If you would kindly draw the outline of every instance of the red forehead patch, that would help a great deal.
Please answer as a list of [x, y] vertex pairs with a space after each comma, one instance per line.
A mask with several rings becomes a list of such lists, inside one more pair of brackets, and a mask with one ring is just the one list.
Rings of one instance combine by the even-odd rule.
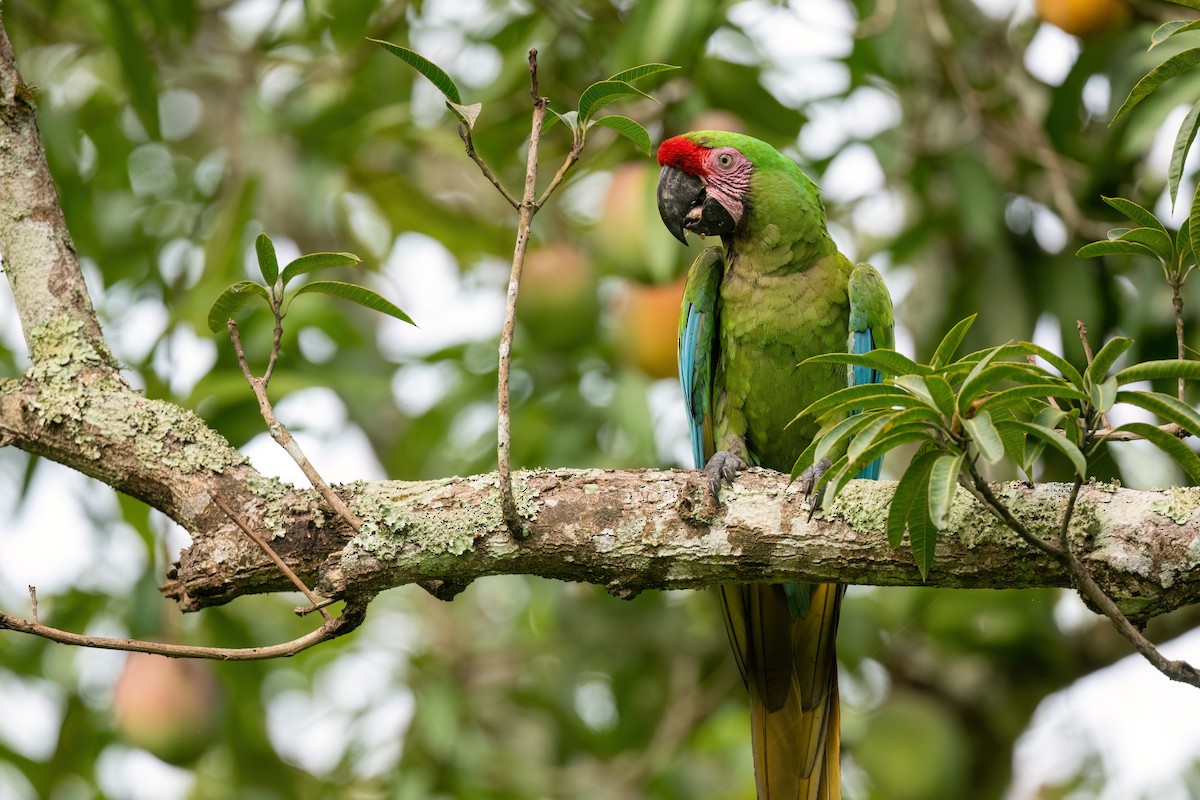
[[684, 136], [676, 136], [664, 141], [659, 147], [657, 159], [660, 166], [671, 165], [693, 175], [704, 175], [707, 171], [705, 163], [709, 149], [697, 144]]

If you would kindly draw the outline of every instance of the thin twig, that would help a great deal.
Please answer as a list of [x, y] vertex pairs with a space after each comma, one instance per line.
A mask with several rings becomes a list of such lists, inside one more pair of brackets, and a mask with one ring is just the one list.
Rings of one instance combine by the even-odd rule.
[[1143, 657], [1168, 678], [1200, 688], [1200, 671], [1187, 662], [1167, 659], [1130, 621], [1117, 605], [1098, 585], [1071, 549], [1069, 535], [1069, 527], [1083, 479], [1076, 475], [1068, 501], [1059, 535], [1061, 558], [1068, 567], [1078, 590], [1095, 604], [1117, 629]]
[[347, 603], [340, 616], [325, 622], [317, 629], [304, 636], [281, 644], [249, 648], [219, 648], [83, 635], [39, 624], [36, 620], [24, 620], [0, 611], [0, 630], [10, 630], [40, 637], [62, 644], [102, 649], [149, 653], [171, 657], [231, 661], [263, 660], [294, 655], [321, 643], [349, 633], [358, 627], [365, 618], [367, 603], [361, 602]]
[[[265, 378], [256, 377], [250, 371], [235, 320], [231, 319], [226, 323], [242, 373], [256, 396], [262, 417], [267, 424], [270, 435], [294, 460], [313, 486], [329, 505], [356, 533], [360, 531], [361, 521], [333, 491], [310, 462], [285, 426], [277, 420], [267, 394]], [[273, 354], [279, 350], [278, 325]]]
[[536, 197], [536, 185], [540, 137], [548, 100], [538, 94], [537, 61], [537, 49], [531, 49], [528, 54], [533, 110], [523, 197], [518, 207], [518, 227], [506, 299], [505, 313], [499, 346], [497, 446], [498, 476], [502, 516], [511, 533], [517, 538], [524, 538], [527, 534], [520, 519], [512, 487], [510, 393], [511, 351], [515, 325], [515, 316], [520, 280], [528, 244], [531, 222], [538, 209]]
[[[1183, 280], [1181, 269], [1174, 272], [1169, 281], [1173, 295], [1173, 307], [1175, 319], [1175, 328], [1177, 348], [1177, 358], [1182, 361], [1186, 354], [1184, 335], [1183, 301], [1181, 293], [1181, 287]], [[1185, 402], [1185, 381], [1184, 377], [1179, 377], [1177, 383], [1178, 400]]]
[[470, 127], [464, 123], [459, 124], [459, 134], [464, 143], [466, 153], [479, 167], [483, 174], [514, 209], [519, 209], [520, 203], [502, 183], [479, 153], [475, 149]]
[[38, 601], [36, 587], [32, 584], [28, 586], [28, 590], [31, 600], [31, 618], [34, 624], [38, 624]]
[[221, 497], [214, 492], [210, 492], [211, 497], [216, 505], [252, 540], [266, 553], [280, 571], [284, 573], [312, 604], [312, 609], [305, 610], [304, 614], [312, 610], [319, 610], [327, 623], [332, 620], [331, 616], [324, 607], [330, 603], [324, 602], [313, 593], [304, 582], [282, 559], [259, 534], [247, 525]]

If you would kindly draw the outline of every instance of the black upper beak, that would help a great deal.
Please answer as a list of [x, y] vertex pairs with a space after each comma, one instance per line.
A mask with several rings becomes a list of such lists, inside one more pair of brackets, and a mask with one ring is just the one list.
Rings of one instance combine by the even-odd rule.
[[686, 246], [685, 227], [689, 213], [703, 202], [706, 193], [700, 179], [671, 165], [667, 165], [662, 168], [657, 189], [658, 208], [662, 221], [671, 234]]
[[733, 233], [737, 223], [721, 203], [709, 195], [700, 179], [671, 165], [667, 165], [662, 168], [657, 190], [658, 206], [663, 223], [676, 238], [686, 245], [685, 230], [701, 235], [725, 235]]

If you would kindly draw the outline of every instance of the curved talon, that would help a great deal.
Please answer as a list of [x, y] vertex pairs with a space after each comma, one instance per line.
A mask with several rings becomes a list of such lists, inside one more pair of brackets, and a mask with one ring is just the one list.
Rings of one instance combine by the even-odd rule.
[[704, 469], [708, 479], [708, 487], [714, 499], [719, 501], [719, 494], [722, 483], [732, 484], [738, 472], [747, 467], [746, 463], [738, 454], [726, 450], [715, 453], [710, 459]]
[[832, 466], [831, 460], [827, 458], [822, 459], [804, 470], [798, 478], [800, 488], [809, 503], [809, 510], [808, 519], [811, 520], [817, 508], [821, 506], [825, 489], [824, 485], [814, 494], [814, 489], [821, 478]]

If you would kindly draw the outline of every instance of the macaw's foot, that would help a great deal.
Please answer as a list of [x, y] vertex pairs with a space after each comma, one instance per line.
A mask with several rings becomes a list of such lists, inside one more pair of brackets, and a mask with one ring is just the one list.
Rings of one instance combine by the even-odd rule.
[[810, 505], [808, 519], [811, 519], [816, 510], [822, 503], [825, 488], [824, 484], [814, 495], [814, 489], [821, 478], [832, 466], [831, 460], [827, 458], [822, 459], [805, 469], [798, 478], [799, 487], [804, 494]]
[[708, 486], [715, 500], [719, 500], [719, 494], [722, 483], [732, 484], [738, 472], [747, 467], [746, 462], [739, 456], [731, 451], [723, 451], [716, 453], [711, 457], [704, 469], [708, 479]]

